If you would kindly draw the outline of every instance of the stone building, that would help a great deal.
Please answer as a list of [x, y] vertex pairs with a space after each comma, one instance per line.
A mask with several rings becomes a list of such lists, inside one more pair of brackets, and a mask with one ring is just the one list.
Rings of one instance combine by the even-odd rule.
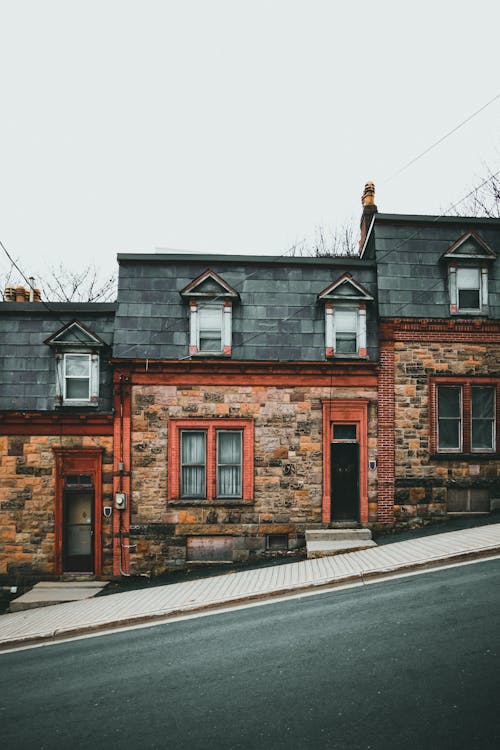
[[405, 523], [443, 517], [452, 513], [487, 513], [498, 506], [500, 495], [499, 389], [500, 381], [500, 273], [498, 255], [500, 248], [500, 220], [493, 219], [375, 214], [361, 257], [376, 260], [380, 343], [378, 503], [387, 508], [387, 521], [393, 509], [395, 521]]
[[66, 572], [90, 571], [98, 575], [111, 575], [113, 571], [113, 517], [104, 515], [103, 508], [113, 505], [113, 446], [112, 371], [109, 363], [113, 333], [115, 304], [44, 303], [39, 300], [17, 301], [7, 292], [8, 301], [0, 304], [0, 573], [2, 580], [18, 580], [24, 576], [53, 577]]
[[124, 421], [120, 440], [124, 447], [122, 487], [131, 503], [124, 520], [130, 533], [130, 568], [135, 571], [154, 571], [203, 560], [244, 560], [277, 549], [292, 549], [304, 543], [305, 529], [340, 520], [376, 521], [377, 511], [376, 465], [377, 351], [375, 263], [357, 258], [310, 258], [156, 255], [119, 255], [119, 286], [114, 345], [115, 383], [122, 383]]
[[176, 254], [120, 254], [117, 304], [53, 304], [23, 290], [10, 290], [0, 308], [0, 580], [11, 581], [19, 576], [50, 577], [83, 573], [106, 577], [142, 573], [152, 574], [207, 561], [238, 561], [303, 546], [305, 530], [348, 523], [371, 527], [421, 523], [453, 513], [490, 512], [500, 497], [498, 417], [499, 413], [500, 285], [498, 263], [500, 220], [377, 214], [372, 184], [364, 190], [360, 256], [305, 258]]

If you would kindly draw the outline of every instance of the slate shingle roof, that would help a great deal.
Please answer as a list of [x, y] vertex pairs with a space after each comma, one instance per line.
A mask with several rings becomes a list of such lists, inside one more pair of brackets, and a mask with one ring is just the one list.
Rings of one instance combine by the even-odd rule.
[[500, 220], [477, 218], [376, 214], [365, 245], [364, 258], [376, 260], [377, 264], [379, 317], [384, 318], [396, 317], [431, 318], [449, 318], [449, 302], [447, 266], [442, 257], [451, 246], [468, 231], [474, 231], [497, 254], [497, 258], [489, 264], [489, 318], [500, 318]]
[[[112, 346], [115, 304], [93, 303], [19, 303], [0, 303], [0, 410], [53, 410], [55, 401], [55, 363], [54, 352], [44, 341], [70, 321], [77, 319], [99, 336], [111, 348], [101, 353], [100, 370], [100, 399], [98, 411], [112, 411], [112, 373], [108, 362]], [[89, 407], [95, 412], [95, 407]]]
[[[352, 258], [288, 258], [264, 256], [234, 256], [152, 255], [120, 254], [118, 305], [113, 353], [116, 358], [141, 358], [175, 360], [186, 358], [189, 352], [189, 330], [188, 305], [179, 292], [208, 268], [222, 277], [240, 296], [233, 304], [233, 359], [243, 360], [310, 361], [325, 361], [324, 303], [318, 302], [317, 296], [329, 284], [348, 271], [376, 299], [376, 282], [374, 262]], [[368, 310], [368, 352], [371, 359], [377, 357], [376, 303], [371, 303]]]

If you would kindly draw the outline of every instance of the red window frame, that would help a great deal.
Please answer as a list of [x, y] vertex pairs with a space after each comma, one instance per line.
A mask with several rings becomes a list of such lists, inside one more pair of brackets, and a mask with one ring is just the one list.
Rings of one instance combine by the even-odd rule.
[[[460, 456], [464, 454], [473, 455], [493, 455], [500, 452], [500, 380], [486, 377], [468, 378], [452, 377], [430, 378], [429, 399], [429, 414], [430, 446], [431, 454], [444, 454]], [[455, 450], [439, 448], [438, 439], [438, 386], [453, 386], [461, 388], [462, 408], [462, 446], [460, 450]], [[472, 387], [489, 387], [495, 388], [495, 437], [493, 450], [472, 449], [472, 416], [471, 393]]]
[[[171, 418], [169, 422], [168, 431], [168, 474], [167, 483], [169, 500], [181, 500], [186, 503], [213, 502], [233, 504], [237, 503], [252, 502], [254, 493], [254, 422], [252, 418], [190, 419], [183, 419]], [[242, 498], [217, 498], [217, 431], [236, 430], [242, 432]], [[204, 498], [181, 498], [181, 431], [202, 431], [206, 432], [206, 493]]]

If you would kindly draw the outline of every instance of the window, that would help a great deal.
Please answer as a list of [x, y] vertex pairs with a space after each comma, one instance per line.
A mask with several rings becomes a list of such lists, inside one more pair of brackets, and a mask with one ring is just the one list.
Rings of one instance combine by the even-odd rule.
[[98, 353], [82, 352], [65, 352], [56, 355], [56, 400], [58, 404], [70, 406], [96, 406], [98, 402], [99, 388], [99, 357]]
[[103, 349], [108, 346], [100, 337], [79, 321], [73, 320], [43, 342], [55, 349], [55, 397], [56, 406], [97, 406], [99, 401], [99, 366], [100, 360], [99, 349]]
[[453, 243], [444, 254], [442, 258], [447, 264], [449, 295], [449, 307], [451, 315], [488, 315], [488, 267], [496, 258], [496, 254], [488, 244], [475, 232], [468, 232]]
[[84, 354], [75, 353], [64, 355], [64, 401], [86, 401], [90, 399], [90, 389], [91, 361], [90, 354]]
[[337, 309], [334, 314], [335, 344], [335, 351], [337, 355], [346, 354], [352, 354], [356, 355], [358, 352], [358, 310], [347, 310]]
[[223, 304], [210, 303], [199, 307], [198, 313], [199, 317], [198, 344], [198, 350], [201, 352], [207, 352], [220, 353], [223, 348]]
[[168, 451], [168, 492], [170, 500], [200, 500], [224, 502], [234, 500], [249, 502], [253, 499], [254, 468], [253, 463], [253, 436], [254, 430], [253, 419], [239, 419], [225, 418], [215, 419], [173, 419], [169, 420]]
[[189, 355], [206, 356], [230, 356], [232, 344], [232, 302], [240, 298], [238, 294], [220, 275], [208, 269], [182, 289], [180, 293], [189, 303]]
[[490, 387], [471, 387], [471, 417], [472, 421], [471, 430], [471, 446], [472, 450], [479, 450], [492, 451], [495, 447], [495, 395], [494, 388]]
[[460, 312], [473, 311], [479, 311], [481, 308], [481, 295], [480, 272], [480, 268], [462, 268], [458, 267], [456, 273], [457, 294], [458, 302], [458, 309]]
[[482, 384], [474, 384], [470, 382], [437, 385], [437, 451], [442, 452], [469, 453], [494, 452], [496, 448], [496, 385]]
[[201, 498], [205, 497], [206, 477], [206, 434], [203, 432], [189, 431], [181, 431], [181, 496], [186, 497]]
[[217, 497], [241, 497], [242, 451], [241, 431], [217, 431]]
[[325, 302], [325, 353], [327, 357], [367, 357], [367, 351], [366, 308], [368, 303], [373, 301], [373, 297], [349, 274], [344, 274], [318, 294], [318, 300]]

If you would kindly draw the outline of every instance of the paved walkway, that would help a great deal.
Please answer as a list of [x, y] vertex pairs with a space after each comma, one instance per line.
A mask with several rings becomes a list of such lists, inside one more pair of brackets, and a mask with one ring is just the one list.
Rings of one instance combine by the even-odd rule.
[[219, 576], [160, 586], [4, 615], [0, 619], [0, 650], [17, 645], [54, 640], [58, 638], [137, 623], [144, 623], [183, 613], [189, 613], [252, 600], [264, 599], [297, 591], [313, 590], [317, 587], [358, 582], [371, 578], [422, 568], [430, 568], [458, 561], [500, 554], [500, 523], [487, 526], [445, 533], [395, 543], [356, 552], [233, 573]]

